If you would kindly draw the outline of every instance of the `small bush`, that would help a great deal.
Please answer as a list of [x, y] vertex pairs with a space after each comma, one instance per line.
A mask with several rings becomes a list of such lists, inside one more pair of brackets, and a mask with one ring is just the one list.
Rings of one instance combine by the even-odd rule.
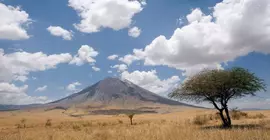
[[72, 126], [73, 130], [78, 131], [82, 130], [81, 129], [81, 127], [77, 124], [75, 124]]
[[86, 122], [81, 125], [84, 127], [88, 127], [92, 126], [92, 122]]
[[118, 120], [119, 125], [120, 124], [123, 124], [123, 121], [122, 120]]
[[104, 122], [100, 124], [102, 125], [100, 126], [107, 126], [109, 124], [105, 122]]
[[19, 128], [17, 129], [22, 128], [24, 127], [19, 123], [16, 123], [18, 124], [15, 124], [16, 128]]
[[185, 120], [185, 125], [190, 125], [191, 124], [191, 120], [190, 119], [186, 119], [188, 120]]
[[265, 119], [261, 120], [257, 123], [261, 126], [264, 127], [270, 124], [270, 120], [263, 120]]
[[21, 126], [24, 128], [26, 128], [26, 119], [25, 118], [21, 119], [20, 123], [21, 121]]
[[220, 116], [218, 112], [214, 113], [216, 114], [209, 114], [208, 116], [209, 120], [219, 120], [220, 118]]
[[239, 110], [235, 109], [233, 109], [230, 113], [232, 119], [237, 120], [239, 120], [243, 118], [248, 118], [248, 114]]
[[249, 116], [249, 118], [254, 119], [262, 119], [267, 117], [263, 114], [261, 113], [259, 113], [252, 116]]
[[207, 115], [197, 115], [194, 119], [193, 117], [193, 122], [192, 120], [193, 124], [198, 125], [204, 125], [210, 120], [208, 116], [207, 118]]
[[162, 123], [166, 123], [166, 120], [162, 119], [161, 122]]
[[46, 123], [45, 124], [46, 127], [48, 127], [52, 126], [52, 120], [51, 119], [47, 119]]

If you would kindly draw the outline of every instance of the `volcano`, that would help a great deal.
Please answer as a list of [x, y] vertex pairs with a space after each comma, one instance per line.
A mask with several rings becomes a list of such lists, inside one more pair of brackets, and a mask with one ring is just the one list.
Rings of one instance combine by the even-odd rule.
[[110, 77], [100, 81], [93, 85], [84, 89], [77, 93], [71, 95], [62, 99], [49, 103], [48, 105], [67, 107], [73, 106], [82, 107], [86, 106], [91, 107], [110, 107], [112, 106], [124, 108], [141, 107], [143, 106], [156, 105], [191, 106], [190, 105], [175, 101], [158, 95], [138, 86], [127, 80], [123, 80], [116, 78], [112, 78]]

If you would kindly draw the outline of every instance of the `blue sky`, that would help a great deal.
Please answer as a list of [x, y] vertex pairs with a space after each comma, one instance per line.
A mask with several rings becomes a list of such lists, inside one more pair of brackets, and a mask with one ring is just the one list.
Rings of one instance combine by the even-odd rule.
[[[0, 22], [0, 47], [4, 52], [0, 58], [3, 69], [0, 73], [2, 93], [0, 104], [24, 104], [58, 99], [88, 86], [108, 76], [114, 76], [127, 79], [158, 94], [165, 96], [170, 90], [174, 88], [188, 76], [203, 68], [228, 68], [234, 66], [240, 66], [248, 69], [264, 79], [269, 86], [270, 82], [270, 49], [269, 10], [256, 10], [256, 6], [262, 9], [270, 7], [268, 0], [257, 1], [253, 0], [230, 0], [226, 3], [221, 0], [153, 0], [143, 1], [113, 0], [49, 0], [43, 1], [29, 0], [25, 1], [13, 0], [2, 0], [0, 8], [5, 12], [0, 13], [0, 17], [8, 20]], [[259, 104], [255, 107], [265, 108], [264, 104], [270, 105], [270, 96], [265, 93], [260, 93], [258, 97], [247, 98], [248, 103], [238, 105], [242, 107], [247, 107], [251, 104]], [[84, 64], [70, 63], [76, 56], [83, 45], [87, 45], [90, 56], [94, 61], [82, 60]], [[136, 37], [127, 34], [134, 26], [140, 30]], [[119, 56], [114, 60], [109, 60], [107, 57], [114, 54]], [[256, 14], [260, 15], [256, 22], [251, 21]], [[42, 61], [34, 61], [39, 58], [37, 52], [41, 53]], [[17, 80], [15, 76], [23, 76], [25, 80]], [[55, 55], [55, 58], [48, 59], [48, 55]], [[26, 12], [27, 15], [13, 12]], [[99, 71], [92, 70], [94, 65]], [[92, 1], [96, 1], [96, 4], [88, 4]], [[102, 13], [104, 9], [109, 13]], [[25, 30], [25, 34], [18, 33]], [[65, 53], [65, 57], [58, 55]], [[61, 30], [54, 28], [60, 26]], [[54, 27], [49, 31], [49, 26]], [[20, 16], [22, 20], [16, 20]], [[10, 31], [7, 25], [11, 26]], [[7, 74], [11, 75], [6, 79]], [[115, 12], [115, 8], [120, 11]], [[34, 53], [36, 57], [31, 57]], [[63, 38], [67, 35], [68, 39]], [[17, 63], [21, 65], [16, 67]], [[117, 67], [121, 65], [122, 69]]]

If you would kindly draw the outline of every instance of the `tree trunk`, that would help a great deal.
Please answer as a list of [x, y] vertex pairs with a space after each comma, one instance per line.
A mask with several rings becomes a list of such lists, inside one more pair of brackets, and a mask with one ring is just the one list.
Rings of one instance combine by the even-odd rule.
[[130, 124], [133, 125], [133, 122], [131, 117], [130, 120]]
[[225, 110], [225, 111], [227, 119], [227, 127], [231, 127], [231, 119], [229, 113], [228, 107], [226, 105]]
[[221, 110], [219, 110], [219, 114], [221, 118], [223, 124], [222, 125], [223, 128], [227, 128], [231, 127], [231, 122], [227, 120], [229, 119], [227, 118], [225, 118], [223, 113], [223, 109]]

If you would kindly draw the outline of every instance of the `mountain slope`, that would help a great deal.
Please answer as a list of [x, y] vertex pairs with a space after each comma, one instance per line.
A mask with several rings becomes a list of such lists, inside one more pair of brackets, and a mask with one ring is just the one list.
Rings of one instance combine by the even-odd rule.
[[73, 105], [80, 106], [94, 106], [98, 107], [98, 106], [102, 107], [107, 106], [115, 106], [127, 108], [137, 106], [141, 106], [149, 104], [156, 104], [173, 105], [177, 105], [190, 106], [186, 104], [185, 104], [165, 98], [157, 95], [132, 83], [129, 81], [125, 80], [121, 80], [117, 78], [107, 78], [77, 93], [71, 95], [65, 98], [49, 103], [49, 105], [59, 106], [63, 106], [68, 107]]

